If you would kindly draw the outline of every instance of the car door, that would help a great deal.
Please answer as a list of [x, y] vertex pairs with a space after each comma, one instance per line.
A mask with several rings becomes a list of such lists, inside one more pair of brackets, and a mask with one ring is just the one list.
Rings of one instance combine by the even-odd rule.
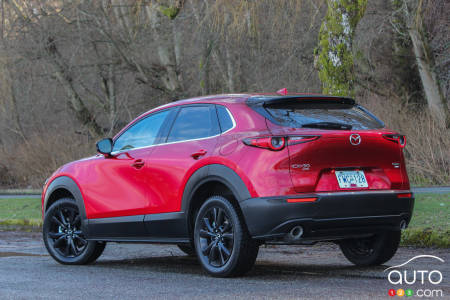
[[170, 113], [170, 109], [165, 111], [157, 112], [138, 120], [133, 124], [118, 137], [114, 141], [113, 151], [111, 157], [100, 157], [96, 163], [90, 171], [89, 182], [83, 183], [83, 190], [87, 198], [87, 211], [89, 211], [88, 219], [122, 217], [129, 216], [144, 215], [149, 205], [149, 199], [148, 188], [150, 171], [146, 162], [154, 149], [151, 146], [158, 142], [163, 125]]
[[176, 212], [181, 210], [181, 199], [186, 181], [195, 170], [208, 163], [210, 155], [214, 151], [219, 133], [219, 128], [216, 111], [214, 105], [204, 104], [192, 105], [181, 106], [170, 129], [165, 143], [156, 146], [149, 160], [148, 166], [150, 170], [150, 210], [152, 214], [161, 213]]

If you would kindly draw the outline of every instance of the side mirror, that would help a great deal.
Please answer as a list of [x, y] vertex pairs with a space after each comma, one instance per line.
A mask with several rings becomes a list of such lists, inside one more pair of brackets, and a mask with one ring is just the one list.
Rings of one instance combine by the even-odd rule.
[[97, 152], [98, 152], [106, 156], [110, 156], [113, 148], [113, 142], [111, 138], [106, 138], [101, 140], [96, 143]]

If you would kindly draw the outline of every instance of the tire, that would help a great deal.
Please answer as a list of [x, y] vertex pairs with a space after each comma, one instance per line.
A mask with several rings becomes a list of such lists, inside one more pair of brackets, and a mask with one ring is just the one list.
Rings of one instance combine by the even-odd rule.
[[368, 238], [344, 240], [339, 244], [340, 248], [344, 255], [349, 261], [358, 266], [370, 266], [383, 264], [391, 259], [395, 254], [398, 248], [401, 236], [401, 231], [387, 231]]
[[259, 250], [259, 244], [251, 238], [247, 230], [243, 217], [238, 208], [234, 206], [230, 201], [221, 196], [212, 196], [206, 200], [200, 209], [196, 217], [194, 233], [194, 243], [196, 252], [199, 260], [204, 270], [213, 276], [218, 277], [233, 277], [242, 275], [250, 271], [254, 264]]
[[80, 265], [92, 263], [101, 255], [105, 247], [106, 243], [86, 240], [86, 237], [81, 228], [81, 219], [78, 207], [74, 200], [70, 198], [62, 198], [51, 205], [45, 214], [43, 226], [43, 240], [49, 254], [58, 262], [62, 264], [75, 265]]
[[189, 256], [195, 256], [196, 254], [196, 253], [192, 246], [190, 245], [182, 244], [178, 244], [177, 247], [183, 252]]

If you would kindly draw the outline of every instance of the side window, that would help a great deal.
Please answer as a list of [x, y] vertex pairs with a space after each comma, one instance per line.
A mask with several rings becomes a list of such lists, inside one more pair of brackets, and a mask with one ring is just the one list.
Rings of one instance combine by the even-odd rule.
[[217, 113], [221, 129], [222, 132], [224, 132], [230, 129], [234, 126], [233, 120], [231, 118], [229, 113], [225, 107], [221, 105], [216, 105], [217, 111]]
[[153, 114], [139, 121], [133, 125], [121, 135], [116, 140], [114, 144], [113, 151], [119, 151], [153, 145], [158, 135], [158, 133], [161, 127], [169, 113], [169, 111], [168, 110]]
[[167, 142], [172, 142], [204, 138], [218, 134], [218, 129], [217, 118], [213, 112], [214, 106], [208, 105], [202, 106], [189, 106], [181, 108], [169, 134]]

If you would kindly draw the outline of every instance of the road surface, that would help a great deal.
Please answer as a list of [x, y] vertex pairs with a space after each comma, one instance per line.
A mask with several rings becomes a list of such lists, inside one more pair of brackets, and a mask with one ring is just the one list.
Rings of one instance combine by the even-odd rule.
[[[255, 268], [245, 277], [228, 279], [212, 278], [204, 273], [195, 258], [186, 256], [174, 246], [162, 245], [118, 244], [112, 243], [107, 245], [104, 253], [95, 264], [86, 266], [66, 266], [58, 264], [46, 253], [39, 233], [9, 232], [0, 232], [0, 299], [184, 299], [191, 298], [214, 299], [266, 299], [270, 298], [363, 299], [375, 298], [388, 299], [388, 289], [409, 288], [415, 292], [420, 289], [441, 289], [445, 299], [449, 299], [450, 291], [449, 281], [450, 273], [449, 263], [450, 255], [446, 249], [400, 248], [396, 256], [384, 266], [365, 268], [355, 267], [348, 263], [334, 244], [325, 244], [313, 246], [278, 246], [262, 247]], [[402, 270], [407, 270], [410, 282], [414, 270], [438, 270], [445, 276], [439, 285], [421, 284], [417, 282], [411, 286], [392, 285], [387, 279], [387, 273], [382, 271], [389, 266], [401, 264], [417, 255], [436, 255], [445, 260], [445, 263], [429, 258], [418, 259], [405, 266]]]

